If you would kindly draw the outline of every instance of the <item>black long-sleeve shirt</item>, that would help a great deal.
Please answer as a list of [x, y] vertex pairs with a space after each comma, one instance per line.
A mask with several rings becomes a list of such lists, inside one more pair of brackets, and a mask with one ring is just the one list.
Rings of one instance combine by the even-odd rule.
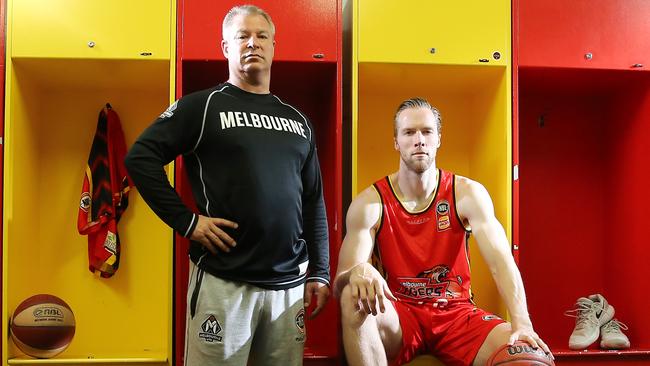
[[312, 125], [303, 114], [274, 95], [249, 93], [225, 82], [214, 88], [193, 93], [178, 100], [142, 133], [127, 155], [126, 166], [142, 197], [162, 220], [185, 237], [190, 237], [199, 217], [185, 205], [169, 183], [163, 167], [182, 153], [198, 210], [202, 215], [227, 219], [238, 223], [238, 229], [224, 229], [238, 243], [229, 253], [223, 252], [213, 255], [197, 242], [190, 242], [190, 257], [202, 270], [222, 278], [245, 282], [269, 289], [284, 289], [294, 287], [309, 279], [329, 284], [329, 256], [328, 235], [321, 176]]

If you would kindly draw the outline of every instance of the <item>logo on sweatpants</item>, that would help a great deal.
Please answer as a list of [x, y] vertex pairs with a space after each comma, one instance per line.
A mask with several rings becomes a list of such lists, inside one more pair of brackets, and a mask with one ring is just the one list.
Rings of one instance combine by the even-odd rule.
[[199, 333], [199, 338], [203, 339], [207, 342], [215, 342], [213, 341], [222, 342], [222, 337], [218, 335], [222, 330], [222, 328], [218, 321], [214, 315], [209, 315], [207, 319], [202, 323], [200, 332]]
[[299, 334], [295, 339], [298, 342], [304, 342], [305, 340], [305, 329], [304, 316], [305, 312], [304, 309], [300, 309], [295, 318], [295, 323], [300, 333]]

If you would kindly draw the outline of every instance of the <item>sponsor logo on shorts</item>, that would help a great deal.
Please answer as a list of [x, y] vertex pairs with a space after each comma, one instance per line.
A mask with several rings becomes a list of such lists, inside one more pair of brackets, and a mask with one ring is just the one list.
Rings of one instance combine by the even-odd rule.
[[491, 315], [491, 314], [489, 315], [485, 315], [481, 318], [485, 321], [498, 320], [502, 319], [501, 318], [495, 315]]
[[81, 197], [80, 202], [80, 209], [84, 211], [84, 212], [88, 212], [89, 209], [91, 205], [91, 198], [89, 193], [88, 192], [84, 192]]
[[207, 319], [201, 324], [201, 329], [198, 334], [199, 338], [200, 338], [207, 342], [222, 342], [222, 337], [218, 335], [222, 330], [222, 327], [214, 315], [209, 315]]
[[295, 341], [300, 342], [304, 342], [305, 340], [305, 328], [304, 317], [305, 313], [304, 309], [300, 309], [295, 318], [295, 324], [299, 332], [299, 334], [295, 339]]
[[450, 207], [449, 202], [445, 200], [441, 200], [436, 203], [436, 207], [437, 229], [439, 232], [448, 229], [450, 226], [450, 222], [449, 213]]
[[162, 119], [172, 117], [174, 113], [173, 113], [177, 106], [178, 101], [176, 101], [171, 105], [169, 106], [167, 110], [158, 117]]
[[445, 265], [437, 265], [431, 269], [421, 272], [415, 277], [398, 277], [399, 287], [396, 293], [404, 297], [420, 300], [438, 298], [457, 298], [462, 296], [462, 289], [461, 285], [462, 279], [459, 281], [459, 276], [453, 276], [449, 267]]

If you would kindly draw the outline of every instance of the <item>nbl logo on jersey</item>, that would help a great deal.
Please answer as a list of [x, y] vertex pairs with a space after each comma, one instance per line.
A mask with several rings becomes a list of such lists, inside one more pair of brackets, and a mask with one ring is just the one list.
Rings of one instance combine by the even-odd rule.
[[437, 229], [439, 232], [444, 231], [450, 228], [450, 216], [449, 214], [450, 210], [450, 206], [449, 202], [445, 200], [441, 200], [436, 203], [436, 209]]

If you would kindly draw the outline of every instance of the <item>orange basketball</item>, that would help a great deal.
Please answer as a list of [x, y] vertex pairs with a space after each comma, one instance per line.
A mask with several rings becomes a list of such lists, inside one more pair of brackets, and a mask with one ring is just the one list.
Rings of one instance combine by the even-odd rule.
[[46, 294], [40, 294], [28, 298], [18, 305], [11, 318], [11, 335], [16, 346], [26, 354], [38, 358], [50, 358], [64, 351], [70, 343], [75, 333], [75, 322], [74, 315], [70, 307], [61, 299], [55, 296]]
[[535, 349], [527, 343], [522, 341], [518, 341], [511, 345], [503, 345], [496, 351], [492, 355], [487, 361], [486, 366], [495, 366], [499, 365], [510, 366], [553, 366], [555, 365], [552, 359], [540, 348]]

